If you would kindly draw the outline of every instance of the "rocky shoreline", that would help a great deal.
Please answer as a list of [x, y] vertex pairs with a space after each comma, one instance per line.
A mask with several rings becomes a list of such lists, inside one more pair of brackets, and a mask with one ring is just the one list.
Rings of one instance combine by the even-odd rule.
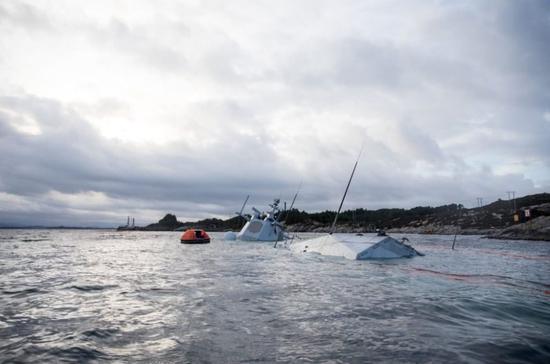
[[550, 216], [541, 216], [527, 222], [511, 226], [502, 230], [496, 234], [488, 234], [486, 238], [513, 240], [539, 240], [550, 241]]
[[[430, 225], [419, 227], [410, 227], [392, 228], [384, 231], [387, 233], [432, 235], [480, 235], [486, 238], [506, 240], [535, 240], [550, 241], [550, 217], [539, 217], [528, 222], [519, 224], [503, 229], [492, 228], [488, 229], [483, 229], [469, 228], [463, 229], [454, 225], [446, 225], [442, 226]], [[298, 226], [292, 226], [287, 231], [294, 232], [328, 233], [331, 226], [321, 226], [301, 224]], [[334, 231], [338, 233], [371, 233], [375, 231], [360, 227], [348, 226], [338, 226]]]

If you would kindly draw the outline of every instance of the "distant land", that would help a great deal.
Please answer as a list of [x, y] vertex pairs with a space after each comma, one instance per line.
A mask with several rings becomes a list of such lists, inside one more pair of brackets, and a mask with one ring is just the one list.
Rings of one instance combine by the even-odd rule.
[[[503, 239], [544, 240], [550, 241], [550, 193], [542, 193], [515, 198], [515, 211], [512, 201], [500, 199], [482, 207], [468, 209], [459, 204], [452, 204], [435, 207], [420, 206], [409, 209], [391, 208], [368, 210], [363, 208], [343, 211], [340, 215], [335, 232], [357, 233], [362, 232], [374, 232], [378, 228], [390, 233], [445, 234], [484, 235], [491, 238]], [[148, 231], [165, 231], [182, 230], [188, 228], [197, 228], [209, 231], [239, 231], [245, 222], [242, 217], [236, 216], [225, 220], [213, 218], [190, 222], [180, 222], [175, 215], [169, 213], [157, 222], [143, 227], [138, 226], [123, 230]], [[287, 232], [328, 232], [336, 212], [328, 211], [310, 213], [296, 209], [282, 212], [280, 220], [287, 226]], [[42, 226], [0, 226], [0, 229], [16, 228], [21, 229], [99, 229], [91, 227]], [[514, 215], [517, 215], [518, 221], [514, 221]], [[527, 209], [529, 216], [525, 216]]]
[[[485, 235], [492, 238], [536, 240], [550, 240], [550, 192], [515, 198], [515, 209], [512, 201], [500, 199], [482, 207], [467, 209], [459, 204], [452, 204], [435, 207], [417, 207], [409, 209], [392, 208], [388, 209], [368, 210], [362, 208], [341, 212], [336, 231], [349, 233], [372, 232], [381, 229], [391, 233], [445, 234], [466, 234]], [[143, 227], [136, 227], [131, 230], [158, 231], [168, 231], [193, 227], [213, 231], [239, 230], [244, 224], [244, 219], [238, 216], [225, 220], [213, 218], [192, 222], [180, 222], [174, 214], [168, 214], [156, 223]], [[336, 212], [328, 211], [313, 213], [293, 209], [282, 213], [280, 220], [285, 223], [288, 231], [299, 232], [328, 232]], [[518, 221], [513, 221], [516, 214]]]
[[112, 230], [112, 227], [106, 227], [72, 226], [53, 226], [31, 225], [0, 225], [0, 229], [40, 229], [63, 230], [63, 229], [70, 230]]

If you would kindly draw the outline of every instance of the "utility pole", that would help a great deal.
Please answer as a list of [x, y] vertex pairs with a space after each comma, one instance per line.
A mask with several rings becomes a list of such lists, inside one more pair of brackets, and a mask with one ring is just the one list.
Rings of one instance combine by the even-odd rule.
[[456, 228], [454, 237], [452, 246], [452, 250], [454, 250], [457, 236], [458, 232], [460, 229], [460, 219], [461, 213], [460, 215], [461, 210], [461, 206], [459, 205], [458, 204], [457, 209], [458, 215], [456, 225], [457, 225]]
[[508, 200], [510, 201], [512, 209], [512, 212], [516, 211], [515, 191], [506, 191], [506, 192], [508, 196]]
[[479, 208], [483, 207], [483, 198], [481, 197], [477, 197], [477, 203]]

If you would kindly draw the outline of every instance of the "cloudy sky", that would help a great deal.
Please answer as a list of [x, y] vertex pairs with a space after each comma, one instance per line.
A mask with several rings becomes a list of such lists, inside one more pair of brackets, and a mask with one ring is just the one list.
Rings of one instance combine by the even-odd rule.
[[0, 1], [0, 225], [23, 224], [113, 226], [124, 223], [129, 214], [141, 225], [158, 220], [167, 212], [174, 212], [180, 220], [231, 216], [249, 193], [251, 204], [262, 208], [274, 197], [290, 200], [301, 180], [303, 184], [296, 207], [310, 211], [336, 209], [358, 151], [365, 146], [345, 208], [407, 207], [460, 202], [472, 208], [480, 196], [486, 202], [507, 197], [506, 191], [515, 191], [518, 196], [550, 190], [550, 1], [407, 1], [257, 1], [77, 1]]

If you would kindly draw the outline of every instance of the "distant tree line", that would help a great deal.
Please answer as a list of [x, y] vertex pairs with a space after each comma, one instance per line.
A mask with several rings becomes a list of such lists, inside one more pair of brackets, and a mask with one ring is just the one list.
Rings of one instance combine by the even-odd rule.
[[[406, 226], [419, 226], [428, 224], [441, 225], [458, 225], [464, 228], [488, 228], [510, 226], [513, 222], [512, 217], [514, 213], [512, 205], [518, 209], [550, 202], [550, 193], [542, 193], [517, 198], [514, 205], [510, 200], [499, 200], [481, 207], [465, 209], [463, 205], [455, 203], [436, 207], [420, 206], [409, 209], [395, 208], [387, 208], [375, 210], [360, 208], [341, 212], [338, 221], [338, 225], [347, 225], [361, 228], [367, 231], [379, 228], [396, 228]], [[155, 224], [151, 224], [143, 229], [148, 230], [171, 230], [175, 228], [189, 227], [202, 228], [212, 231], [240, 230], [246, 221], [243, 217], [237, 216], [224, 220], [214, 218], [193, 222], [178, 222], [175, 216], [169, 214]], [[336, 212], [327, 210], [326, 211], [309, 213], [298, 209], [294, 209], [287, 211], [282, 211], [279, 220], [289, 226], [300, 225], [305, 231], [314, 225], [329, 226], [333, 222]]]
[[[443, 215], [453, 216], [457, 214], [458, 209], [464, 207], [459, 204], [450, 204], [437, 207], [420, 206], [411, 209], [389, 208], [374, 210], [368, 210], [364, 208], [360, 208], [352, 210], [346, 210], [340, 213], [337, 224], [350, 225], [372, 229], [406, 225], [416, 220], [420, 220], [428, 216], [434, 215], [445, 216]], [[327, 210], [321, 212], [309, 213], [295, 209], [283, 212], [280, 219], [288, 225], [316, 223], [322, 225], [330, 225], [335, 218], [336, 212]]]

